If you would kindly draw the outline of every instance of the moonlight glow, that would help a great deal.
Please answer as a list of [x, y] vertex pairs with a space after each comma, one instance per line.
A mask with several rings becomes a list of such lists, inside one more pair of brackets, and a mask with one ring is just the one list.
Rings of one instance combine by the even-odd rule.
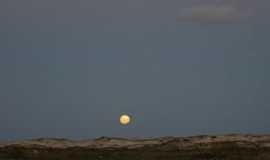
[[126, 125], [130, 123], [131, 119], [129, 115], [121, 115], [119, 120], [121, 121], [119, 122], [123, 125]]

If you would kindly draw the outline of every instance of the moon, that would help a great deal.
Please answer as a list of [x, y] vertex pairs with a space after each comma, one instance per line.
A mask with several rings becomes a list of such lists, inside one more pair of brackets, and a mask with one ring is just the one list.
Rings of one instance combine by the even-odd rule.
[[120, 122], [120, 124], [124, 125], [128, 125], [131, 121], [131, 117], [129, 115], [123, 114], [125, 115], [121, 115], [119, 120]]

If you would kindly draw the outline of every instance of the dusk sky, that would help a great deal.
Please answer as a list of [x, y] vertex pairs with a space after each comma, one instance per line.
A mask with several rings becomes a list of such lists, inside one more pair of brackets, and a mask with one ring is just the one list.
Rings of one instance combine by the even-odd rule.
[[[0, 0], [0, 141], [46, 137], [53, 137], [79, 139], [94, 138], [102, 136], [129, 137], [184, 136], [204, 134], [248, 133], [261, 134], [270, 134], [270, 128], [270, 1], [264, 0]], [[133, 118], [131, 124], [127, 126], [121, 126], [118, 121], [119, 116], [124, 113], [130, 114]]]

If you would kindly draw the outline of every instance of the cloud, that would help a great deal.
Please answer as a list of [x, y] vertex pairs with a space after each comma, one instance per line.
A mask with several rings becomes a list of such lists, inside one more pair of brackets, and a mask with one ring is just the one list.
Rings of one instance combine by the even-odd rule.
[[242, 22], [252, 15], [252, 13], [247, 11], [241, 10], [233, 6], [227, 5], [220, 6], [208, 5], [203, 5], [199, 6], [194, 6], [189, 8], [185, 8], [180, 11], [180, 15], [176, 19], [180, 22], [189, 22], [205, 24], [230, 24]]

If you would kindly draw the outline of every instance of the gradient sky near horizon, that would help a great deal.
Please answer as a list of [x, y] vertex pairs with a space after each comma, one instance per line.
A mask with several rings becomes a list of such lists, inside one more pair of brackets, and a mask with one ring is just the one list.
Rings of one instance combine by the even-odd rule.
[[[93, 138], [103, 136], [130, 137], [182, 136], [204, 134], [244, 133], [265, 134], [270, 133], [270, 30], [270, 1], [261, 0], [120, 0], [0, 0], [0, 141], [45, 137], [56, 137], [78, 139]], [[133, 118], [132, 124], [126, 127], [119, 125], [118, 119], [121, 113], [131, 114]]]

